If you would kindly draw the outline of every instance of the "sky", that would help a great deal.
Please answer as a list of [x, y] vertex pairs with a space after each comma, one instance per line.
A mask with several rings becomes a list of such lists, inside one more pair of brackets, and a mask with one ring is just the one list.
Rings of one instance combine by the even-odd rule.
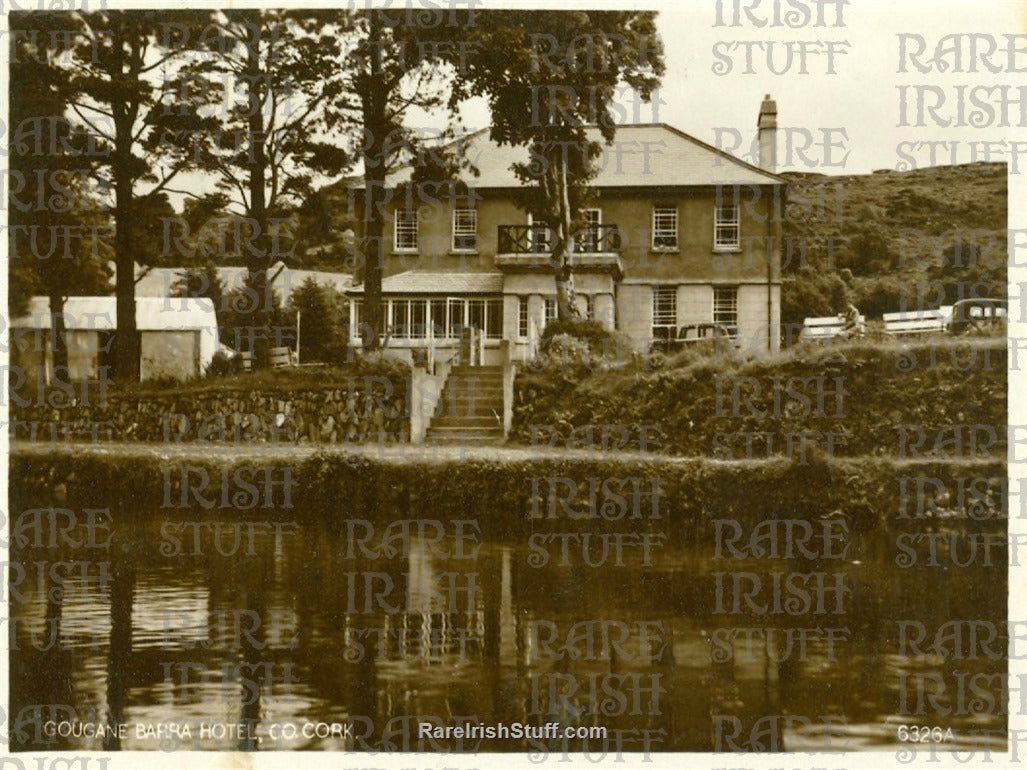
[[[778, 102], [778, 169], [835, 174], [965, 163], [977, 160], [1015, 161], [1022, 176], [1027, 170], [1027, 143], [1013, 148], [1008, 142], [1027, 142], [1027, 115], [1015, 101], [1027, 96], [1027, 3], [998, 1], [911, 0], [901, 3], [866, 0], [694, 0], [641, 5], [658, 10], [658, 29], [664, 44], [667, 70], [659, 96], [652, 105], [627, 103], [638, 122], [664, 122], [743, 157], [751, 152], [760, 102], [767, 93]], [[951, 52], [940, 60], [946, 71], [939, 71], [933, 54], [941, 41], [954, 33], [967, 35], [958, 39], [959, 63]], [[474, 129], [487, 124], [487, 113], [479, 103], [464, 110], [466, 124]], [[1011, 63], [1019, 72], [990, 72], [988, 65], [1008, 69], [1010, 37], [1019, 33]], [[969, 112], [978, 106], [974, 100], [987, 106], [981, 126], [971, 126]], [[792, 27], [787, 24], [789, 10], [795, 14]]]

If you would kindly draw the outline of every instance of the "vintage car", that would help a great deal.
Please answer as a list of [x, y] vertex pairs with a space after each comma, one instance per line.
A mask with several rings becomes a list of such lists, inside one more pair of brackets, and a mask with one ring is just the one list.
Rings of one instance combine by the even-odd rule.
[[738, 347], [738, 343], [732, 334], [730, 329], [722, 324], [710, 323], [699, 323], [682, 326], [678, 329], [676, 337], [672, 338], [656, 339], [653, 343], [653, 350], [669, 353], [676, 352], [683, 349], [694, 347], [711, 352], [724, 352]]
[[958, 335], [984, 333], [1000, 328], [1004, 328], [1007, 322], [1007, 301], [1002, 299], [984, 298], [971, 298], [956, 302], [952, 307], [952, 313], [947, 325], [947, 329], [951, 334]]

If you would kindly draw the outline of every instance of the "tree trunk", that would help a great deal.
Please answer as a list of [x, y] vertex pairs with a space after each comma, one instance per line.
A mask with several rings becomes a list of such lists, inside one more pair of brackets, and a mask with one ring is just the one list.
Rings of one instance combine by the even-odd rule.
[[262, 98], [263, 80], [260, 61], [262, 30], [260, 12], [255, 10], [247, 12], [246, 24], [251, 33], [247, 49], [247, 81], [249, 107], [248, 126], [250, 148], [249, 165], [250, 227], [254, 229], [247, 248], [248, 284], [254, 295], [250, 314], [250, 344], [255, 368], [266, 368], [270, 363], [269, 321], [272, 310], [273, 300], [268, 284], [269, 255], [267, 230], [268, 224], [265, 191], [265, 181], [267, 166]]
[[366, 140], [363, 155], [365, 183], [364, 190], [364, 228], [362, 249], [364, 258], [364, 297], [360, 331], [364, 351], [374, 351], [380, 349], [383, 318], [382, 277], [385, 257], [384, 242], [384, 211], [386, 170], [385, 141], [389, 126], [386, 110], [386, 88], [381, 68], [374, 62], [382, 40], [381, 20], [378, 13], [370, 13], [368, 21], [368, 75], [365, 87], [360, 95]]
[[66, 339], [66, 329], [64, 317], [64, 298], [61, 292], [51, 291], [48, 296], [49, 300], [49, 309], [51, 320], [50, 326], [54, 380], [59, 381], [68, 381], [68, 359]]
[[134, 382], [140, 379], [140, 344], [136, 320], [135, 283], [135, 254], [130, 231], [132, 218], [133, 189], [131, 148], [132, 144], [131, 125], [130, 121], [126, 127], [118, 126], [116, 130], [115, 157], [113, 171], [115, 186], [116, 329], [113, 346], [113, 377], [118, 382]]
[[573, 213], [570, 206], [567, 176], [566, 156], [562, 154], [553, 157], [558, 169], [557, 181], [560, 222], [558, 245], [559, 253], [554, 253], [554, 261], [556, 265], [556, 284], [558, 319], [562, 321], [571, 320], [578, 315], [572, 303], [572, 275], [571, 262], [574, 246], [572, 229], [573, 221]]

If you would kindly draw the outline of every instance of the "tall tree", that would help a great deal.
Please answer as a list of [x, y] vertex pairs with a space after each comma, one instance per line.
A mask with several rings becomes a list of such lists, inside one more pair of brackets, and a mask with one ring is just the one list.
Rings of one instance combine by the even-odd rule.
[[253, 352], [258, 366], [267, 364], [272, 307], [266, 272], [275, 261], [291, 257], [293, 240], [285, 225], [288, 209], [312, 194], [312, 174], [338, 174], [349, 166], [351, 156], [337, 143], [327, 141], [335, 113], [325, 108], [335, 100], [343, 87], [338, 73], [341, 53], [335, 12], [248, 9], [223, 11], [216, 16], [216, 34], [206, 36], [207, 54], [187, 69], [207, 84], [208, 92], [219, 95], [222, 129], [205, 160], [208, 170], [216, 174], [218, 186], [231, 210], [247, 219], [242, 248], [249, 274], [247, 282], [257, 296], [248, 324], [252, 334], [246, 346]]
[[13, 316], [25, 311], [30, 295], [43, 291], [48, 298], [54, 373], [57, 378], [67, 377], [67, 353], [64, 304], [70, 294], [105, 294], [109, 278], [106, 264], [110, 227], [109, 210], [89, 181], [90, 161], [103, 154], [65, 116], [71, 92], [70, 74], [56, 63], [62, 52], [47, 42], [59, 39], [66, 24], [63, 14], [15, 12], [10, 15], [10, 51], [11, 83], [9, 104], [11, 181], [9, 192], [10, 309]]
[[[383, 329], [382, 276], [385, 255], [384, 208], [388, 196], [386, 181], [390, 170], [423, 156], [420, 150], [427, 139], [444, 140], [453, 127], [430, 137], [406, 124], [408, 116], [415, 111], [436, 111], [446, 106], [453, 72], [446, 65], [449, 51], [457, 49], [438, 44], [443, 39], [436, 25], [448, 17], [473, 18], [470, 12], [460, 13], [441, 9], [428, 9], [412, 18], [409, 12], [396, 15], [384, 10], [369, 10], [349, 13], [344, 19], [346, 55], [342, 70], [344, 87], [335, 102], [335, 109], [341, 121], [357, 129], [357, 147], [363, 170], [363, 188], [360, 197], [363, 225], [359, 243], [364, 291], [361, 324], [362, 345], [366, 351], [380, 348]], [[450, 29], [464, 29], [466, 24], [456, 23]]]
[[68, 105], [93, 143], [105, 152], [97, 161], [95, 174], [114, 197], [117, 329], [114, 341], [114, 377], [122, 381], [139, 379], [139, 338], [136, 325], [134, 262], [150, 260], [154, 255], [140, 253], [133, 238], [134, 218], [182, 172], [194, 165], [198, 146], [204, 144], [214, 124], [200, 116], [201, 104], [188, 81], [181, 78], [183, 41], [198, 38], [210, 15], [208, 11], [102, 10], [65, 14], [65, 23], [74, 26], [76, 43], [66, 60], [74, 93]]
[[491, 111], [491, 137], [495, 142], [528, 147], [530, 161], [513, 166], [517, 176], [538, 191], [532, 212], [553, 231], [552, 253], [560, 318], [571, 317], [570, 287], [574, 230], [582, 225], [578, 214], [596, 172], [595, 161], [602, 151], [593, 130], [608, 144], [614, 140], [618, 115], [615, 99], [629, 87], [648, 102], [659, 85], [665, 69], [662, 41], [656, 32], [654, 11], [486, 11], [475, 15], [475, 24], [462, 31], [475, 44], [466, 48], [453, 99], [458, 100], [472, 94], [484, 95]]

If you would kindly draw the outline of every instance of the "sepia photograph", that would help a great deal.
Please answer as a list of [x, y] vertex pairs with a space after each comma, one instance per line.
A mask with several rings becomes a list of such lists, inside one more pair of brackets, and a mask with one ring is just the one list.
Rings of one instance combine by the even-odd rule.
[[1027, 420], [1020, 402], [1027, 241], [1027, 8], [1016, 2], [793, 0], [530, 4], [473, 0], [227, 5], [19, 1], [3, 7], [5, 280], [3, 284], [5, 571], [2, 770], [208, 766], [526, 767], [551, 762], [628, 767], [956, 767], [1016, 764], [1027, 750], [1022, 488]]

